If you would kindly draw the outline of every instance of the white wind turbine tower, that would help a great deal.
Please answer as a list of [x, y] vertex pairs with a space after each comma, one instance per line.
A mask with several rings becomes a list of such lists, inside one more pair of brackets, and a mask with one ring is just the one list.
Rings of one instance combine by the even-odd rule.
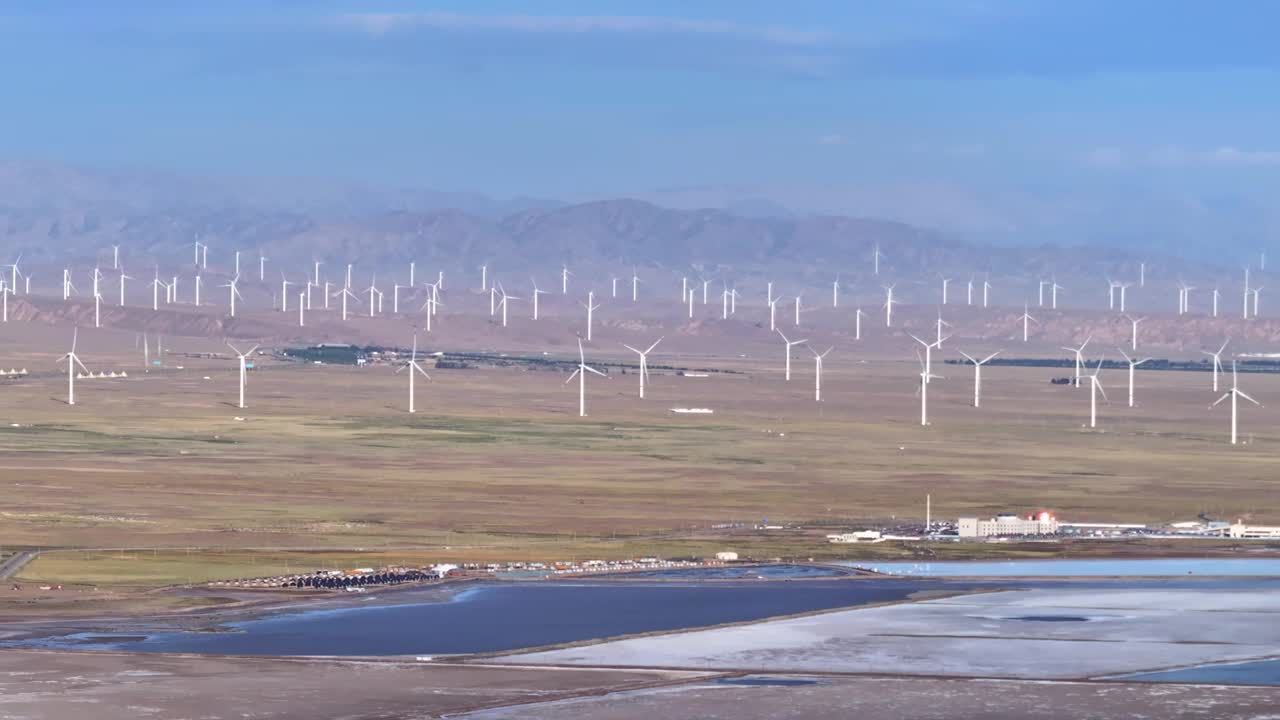
[[288, 281], [285, 273], [281, 270], [281, 312], [288, 312], [287, 299], [288, 295], [287, 290], [288, 286], [295, 283]]
[[862, 318], [866, 315], [862, 309], [858, 307], [855, 312], [855, 340], [861, 340], [861, 334]]
[[837, 275], [832, 286], [832, 308], [839, 308], [839, 294], [840, 284], [839, 275]]
[[416, 356], [417, 342], [415, 333], [413, 337], [413, 345], [411, 358], [395, 371], [397, 375], [402, 371], [408, 370], [409, 383], [408, 408], [408, 413], [415, 413], [415, 372], [420, 374], [429, 381], [431, 380], [429, 375], [416, 361]]
[[578, 338], [580, 361], [577, 368], [565, 382], [566, 385], [576, 377], [579, 379], [579, 417], [586, 417], [585, 400], [585, 376], [587, 372], [593, 373], [607, 379], [607, 375], [589, 366], [585, 362], [585, 357], [581, 338]]
[[1249, 319], [1250, 295], [1250, 268], [1245, 266], [1244, 271], [1243, 296], [1243, 306], [1242, 319]]
[[1128, 315], [1123, 316], [1131, 322], [1131, 351], [1136, 351], [1137, 346], [1138, 326], [1145, 318], [1134, 318]]
[[549, 294], [549, 291], [542, 291], [537, 287], [536, 279], [530, 278], [533, 285], [532, 296], [532, 307], [533, 311], [532, 320], [537, 321], [539, 317], [539, 296], [542, 294]]
[[1260, 403], [1239, 389], [1236, 364], [1233, 359], [1233, 364], [1232, 387], [1212, 405], [1210, 407], [1217, 405], [1228, 398], [1231, 398], [1231, 444], [1236, 446], [1238, 437], [1237, 435], [1238, 425], [1238, 399], [1242, 397], [1252, 403], [1260, 406]]
[[980, 409], [981, 397], [981, 367], [1001, 353], [997, 351], [980, 360], [979, 360], [961, 351], [960, 354], [972, 363], [975, 371], [974, 378], [974, 399], [973, 406]]
[[371, 281], [371, 286], [365, 290], [369, 293], [370, 299], [369, 306], [369, 314], [371, 318], [375, 316], [375, 312], [382, 296], [382, 292], [376, 288], [376, 275], [373, 275]]
[[1096, 428], [1097, 410], [1097, 398], [1100, 393], [1104, 401], [1108, 401], [1105, 391], [1098, 377], [1104, 361], [1100, 358], [1096, 367], [1093, 372], [1089, 376], [1091, 391], [1090, 395], [1091, 399], [1090, 424], [1089, 428]]
[[234, 274], [239, 276], [240, 272], [240, 251], [236, 250], [234, 253]]
[[611, 299], [617, 299], [617, 287], [618, 277], [615, 275], [611, 277]]
[[1058, 284], [1055, 279], [1051, 286], [1051, 309], [1057, 310], [1058, 298], [1058, 291], [1064, 289], [1064, 287]]
[[408, 286], [412, 287], [416, 285], [415, 279], [415, 275], [416, 265], [415, 261], [409, 261], [409, 281]]
[[497, 310], [497, 284], [495, 284], [490, 286], [488, 290], [489, 294], [489, 302], [490, 316], [492, 317], [496, 316]]
[[1024, 312], [1021, 317], [1023, 329], [1023, 342], [1027, 344], [1029, 336], [1029, 323], [1034, 322], [1039, 324], [1039, 321], [1029, 315], [1028, 303], [1024, 303]]
[[1219, 317], [1219, 309], [1220, 291], [1216, 286], [1212, 291], [1212, 317]]
[[1123, 349], [1119, 349], [1120, 354], [1125, 358], [1129, 365], [1128, 378], [1128, 407], [1135, 407], [1134, 391], [1135, 389], [1135, 375], [1136, 367], [1145, 363], [1151, 360], [1151, 358], [1134, 359], [1124, 352]]
[[101, 294], [94, 294], [95, 312], [95, 328], [100, 328], [100, 316]]
[[80, 360], [76, 353], [76, 348], [78, 336], [78, 328], [73, 329], [73, 339], [70, 351], [59, 359], [59, 361], [66, 360], [68, 363], [68, 405], [75, 405], [74, 387], [74, 383], [76, 376], [75, 367], [78, 365], [85, 373], [89, 373], [89, 371]]
[[1259, 313], [1260, 296], [1261, 292], [1264, 288], [1264, 286], [1259, 286], [1251, 289], [1252, 298], [1253, 302], [1252, 307], [1252, 313], [1253, 317], [1257, 317]]
[[481, 291], [488, 291], [487, 276], [487, 264], [482, 264], [480, 267], [482, 279]]
[[342, 299], [341, 318], [345, 322], [348, 318], [348, 297], [352, 300], [358, 300], [355, 294], [348, 287], [344, 287], [339, 293]]
[[126, 275], [121, 269], [119, 276], [119, 304], [122, 308], [125, 304], [125, 281], [134, 277]]
[[635, 267], [633, 267], [633, 272], [631, 280], [632, 290], [632, 302], [634, 303], [638, 302], [638, 290], [639, 282], [638, 273]]
[[831, 352], [833, 348], [829, 347], [826, 351], [819, 353], [811, 348], [809, 348], [814, 355], [815, 361], [815, 402], [822, 402], [821, 391], [821, 382], [824, 358]]
[[646, 350], [642, 351], [629, 345], [623, 344], [624, 347], [638, 354], [640, 359], [639, 364], [639, 398], [644, 400], [646, 383], [649, 375], [647, 361], [647, 357], [657, 346], [662, 341], [663, 337], [661, 337], [650, 345]]
[[69, 299], [70, 295], [76, 292], [76, 288], [72, 282], [69, 268], [64, 268], [63, 279], [63, 300], [65, 301]]
[[1119, 311], [1122, 313], [1126, 312], [1126, 293], [1128, 288], [1132, 287], [1132, 283], [1125, 283], [1123, 282], [1118, 284], [1119, 294]]
[[935, 341], [939, 349], [941, 349], [941, 345], [945, 338], [943, 336], [943, 327], [953, 327], [952, 324], [942, 319], [939, 309], [936, 325], [936, 334]]
[[878, 242], [873, 249], [873, 271], [875, 276], [879, 276], [880, 272], [880, 261], [884, 256], [880, 249]]
[[794, 325], [798, 327], [800, 325], [801, 307], [802, 295], [796, 295], [794, 299]]
[[268, 258], [260, 254], [259, 261], [259, 278], [260, 282], [265, 282], [265, 263]]
[[19, 263], [21, 259], [21, 253], [16, 258], [14, 262], [7, 265], [10, 268], [11, 274], [9, 286], [13, 289], [16, 295], [18, 285], [17, 284], [17, 278], [22, 274], [19, 269]]
[[166, 285], [158, 278], [158, 267], [152, 284], [153, 288], [153, 311], [158, 311], [159, 297], [159, 291], [160, 287]]
[[233, 278], [229, 283], [219, 286], [229, 288], [230, 317], [235, 317], [236, 305], [237, 298], [243, 299], [238, 289], [238, 284], [239, 276]]
[[1109, 310], [1115, 310], [1115, 299], [1116, 291], [1119, 285], [1117, 281], [1107, 278], [1107, 280], [1109, 287]]
[[1223, 370], [1221, 360], [1222, 355], [1230, 341], [1228, 337], [1223, 343], [1217, 352], [1201, 351], [1203, 354], [1212, 358], [1212, 388], [1213, 392], [1219, 392], [1219, 375]]
[[974, 283], [972, 274], [967, 281], [966, 298], [966, 305], [971, 306], [973, 305], [973, 297]]
[[729, 312], [729, 297], [730, 293], [728, 287], [724, 286], [722, 290], [722, 319], [727, 319]]
[[197, 308], [201, 305], [201, 298], [202, 276], [197, 273], [194, 278], [194, 303]]
[[502, 317], [502, 327], [506, 328], [508, 321], [508, 300], [520, 300], [521, 298], [508, 295], [500, 285]]
[[594, 303], [594, 291], [589, 291], [586, 303], [580, 303], [587, 311], [586, 323], [587, 329], [586, 337], [587, 341], [592, 341], [593, 315], [594, 311], [601, 307]]
[[562, 295], [567, 295], [567, 287], [568, 279], [573, 273], [567, 269], [567, 264], [562, 267]]
[[[774, 298], [769, 302], [770, 324], [770, 331], [772, 332], [776, 331], [776, 315], [777, 305], [781, 298]], [[692, 304], [690, 306], [692, 309]]]
[[982, 307], [987, 308], [989, 304], [989, 293], [992, 288], [991, 283], [987, 280], [984, 279], [982, 286]]
[[695, 295], [691, 288], [688, 294], [688, 318], [691, 319], [694, 317], [694, 311]]
[[305, 327], [305, 316], [306, 304], [305, 300], [306, 296], [306, 291], [299, 291], [298, 314], [298, 321], [299, 327]]
[[399, 303], [399, 293], [402, 287], [406, 287], [399, 284], [398, 282], [393, 285], [393, 314], [398, 315], [399, 311], [398, 307]]
[[142, 335], [142, 346], [144, 357], [144, 372], [148, 373], [151, 366], [149, 355], [149, 341], [145, 332]]
[[1074, 375], [1074, 387], [1079, 388], [1082, 371], [1084, 364], [1083, 351], [1090, 341], [1092, 336], [1090, 334], [1078, 349], [1064, 346], [1061, 348], [1074, 353], [1075, 364]]
[[891, 284], [883, 287], [886, 292], [886, 300], [884, 304], [886, 327], [891, 327], [892, 313], [893, 306], [895, 302], [894, 299], [893, 292], [896, 285]]
[[8, 321], [8, 310], [7, 308], [9, 295], [14, 294], [14, 290], [7, 285], [3, 280], [0, 280], [0, 305], [2, 305], [2, 319], [6, 324]]
[[917, 351], [917, 356], [921, 364], [920, 383], [918, 390], [921, 401], [921, 426], [929, 426], [927, 396], [928, 386], [933, 379], [945, 379], [941, 376], [932, 374], [929, 367], [929, 361]]
[[948, 305], [948, 295], [949, 285], [951, 281], [951, 278], [939, 275], [941, 283], [941, 305]]
[[791, 349], [795, 346], [807, 343], [807, 339], [803, 339], [796, 341], [790, 341], [780, 330], [776, 330], [777, 334], [784, 340], [785, 348], [785, 373], [784, 377], [787, 382], [791, 379]]
[[238, 407], [242, 409], [246, 407], [245, 402], [245, 389], [247, 376], [246, 361], [247, 356], [251, 355], [257, 349], [258, 345], [253, 346], [248, 352], [242, 353], [227, 341], [227, 344], [237, 355], [239, 362], [239, 402]]
[[1049, 281], [1040, 278], [1038, 288], [1038, 307], [1043, 308], [1045, 304], [1044, 299], [1044, 291], [1046, 286], [1049, 285]]
[[119, 270], [119, 245], [112, 245], [113, 253], [113, 270]]

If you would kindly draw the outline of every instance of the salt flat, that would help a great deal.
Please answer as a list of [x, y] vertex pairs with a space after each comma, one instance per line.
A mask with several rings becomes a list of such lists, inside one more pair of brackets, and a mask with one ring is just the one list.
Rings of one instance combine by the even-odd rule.
[[1280, 590], [1219, 591], [1206, 589], [1118, 590], [1092, 588], [1075, 590], [1039, 589], [973, 595], [653, 637], [637, 638], [507, 657], [510, 662], [775, 671], [844, 672], [1014, 678], [1073, 679], [1280, 654]]

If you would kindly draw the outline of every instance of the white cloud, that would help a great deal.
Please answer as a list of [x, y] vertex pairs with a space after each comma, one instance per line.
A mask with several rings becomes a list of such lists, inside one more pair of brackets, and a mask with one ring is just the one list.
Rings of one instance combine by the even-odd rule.
[[1280, 165], [1280, 151], [1260, 150], [1245, 150], [1232, 146], [1224, 146], [1212, 149], [1192, 149], [1175, 146], [1162, 147], [1136, 150], [1113, 147], [1096, 148], [1087, 152], [1084, 158], [1084, 164], [1101, 168], [1130, 168], [1145, 167], [1168, 168], [1210, 167], [1255, 167]]
[[824, 44], [832, 39], [831, 33], [774, 26], [753, 26], [718, 20], [695, 20], [647, 16], [554, 16], [532, 15], [470, 15], [441, 12], [415, 13], [350, 13], [333, 16], [333, 21], [340, 26], [376, 35], [415, 29], [503, 31], [511, 32], [577, 34], [589, 33], [676, 34], [716, 35], [747, 37], [777, 45], [800, 46], [814, 46]]

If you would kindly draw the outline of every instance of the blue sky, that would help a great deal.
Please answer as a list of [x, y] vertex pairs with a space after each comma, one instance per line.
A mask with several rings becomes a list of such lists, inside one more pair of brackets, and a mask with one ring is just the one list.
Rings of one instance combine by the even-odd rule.
[[763, 196], [799, 210], [887, 215], [980, 234], [1046, 228], [1072, 210], [1109, 217], [1118, 196], [1140, 203], [1245, 203], [1258, 225], [1279, 217], [1268, 203], [1280, 178], [1280, 45], [1274, 41], [1280, 3], [1245, 0], [1223, 3], [1140, 0], [770, 1], [733, 0], [622, 2], [595, 1], [483, 2], [244, 0], [192, 3], [133, 0], [12, 0], [0, 4], [0, 157], [229, 175], [317, 176], [444, 189], [571, 199], [628, 193], [678, 205], [715, 204]]

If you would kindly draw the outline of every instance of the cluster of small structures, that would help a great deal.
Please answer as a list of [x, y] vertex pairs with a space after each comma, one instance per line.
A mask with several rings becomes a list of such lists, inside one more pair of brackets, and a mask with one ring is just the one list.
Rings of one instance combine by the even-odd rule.
[[309, 588], [331, 590], [361, 591], [367, 586], [381, 586], [443, 579], [456, 570], [458, 566], [445, 564], [424, 568], [416, 568], [396, 566], [383, 568], [362, 568], [343, 570], [319, 570], [309, 573], [210, 582], [210, 586], [246, 588]]
[[547, 577], [558, 575], [598, 574], [721, 566], [739, 559], [737, 552], [726, 551], [717, 553], [715, 560], [668, 560], [655, 557], [646, 557], [618, 560], [600, 560], [568, 561], [548, 563], [530, 562], [444, 564], [416, 568], [400, 566], [338, 570], [318, 570], [307, 573], [217, 581], [208, 583], [213, 587], [255, 588], [262, 589], [295, 588], [360, 592], [366, 587], [440, 580], [453, 577], [510, 575], [514, 576]]

